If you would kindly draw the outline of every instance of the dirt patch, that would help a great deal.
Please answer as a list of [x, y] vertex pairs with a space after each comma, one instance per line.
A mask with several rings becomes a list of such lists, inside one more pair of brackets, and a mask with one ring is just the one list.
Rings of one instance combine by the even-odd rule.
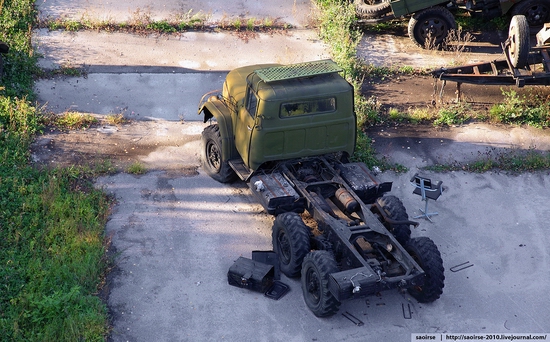
[[34, 164], [44, 167], [65, 167], [73, 165], [80, 165], [93, 166], [106, 161], [110, 162], [114, 171], [126, 171], [131, 164], [139, 163], [148, 170], [163, 170], [185, 175], [196, 175], [199, 164], [199, 154], [200, 134], [204, 125], [201, 123], [173, 122], [161, 120], [156, 121], [134, 121], [130, 123], [116, 126], [104, 124], [95, 125], [84, 130], [63, 131], [53, 128], [41, 135], [37, 136], [31, 150]]
[[384, 111], [394, 108], [402, 112], [417, 108], [433, 108], [437, 105], [446, 105], [460, 101], [477, 110], [489, 110], [493, 104], [502, 103], [505, 99], [504, 92], [515, 91], [520, 97], [534, 91], [542, 95], [550, 96], [550, 87], [538, 86], [529, 86], [521, 88], [513, 86], [478, 85], [462, 84], [460, 88], [460, 97], [455, 82], [448, 82], [444, 85], [441, 81], [425, 75], [400, 75], [372, 81], [364, 84], [362, 94], [368, 98], [374, 96]]

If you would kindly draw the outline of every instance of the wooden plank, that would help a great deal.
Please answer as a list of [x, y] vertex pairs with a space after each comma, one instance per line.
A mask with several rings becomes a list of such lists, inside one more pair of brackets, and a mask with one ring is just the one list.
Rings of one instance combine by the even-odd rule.
[[546, 72], [550, 72], [550, 56], [547, 49], [544, 49], [540, 51], [540, 55], [541, 54], [543, 58], [543, 62], [542, 62], [544, 69]]
[[494, 61], [492, 63], [491, 61], [491, 66], [493, 74], [494, 75], [498, 75], [499, 73], [498, 69]]

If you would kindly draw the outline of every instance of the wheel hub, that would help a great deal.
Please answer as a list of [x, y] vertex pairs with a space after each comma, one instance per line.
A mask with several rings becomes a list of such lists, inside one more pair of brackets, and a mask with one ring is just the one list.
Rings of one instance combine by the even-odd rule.
[[320, 280], [314, 270], [310, 269], [307, 273], [307, 290], [310, 295], [311, 295], [312, 299], [314, 299], [315, 303], [318, 303], [320, 299]]
[[280, 252], [281, 260], [284, 264], [288, 264], [290, 261], [291, 257], [291, 253], [290, 242], [286, 235], [282, 232], [281, 231], [278, 237], [278, 243]]
[[207, 152], [207, 156], [209, 164], [214, 168], [214, 169], [219, 170], [221, 166], [221, 157], [220, 152], [215, 144], [211, 143], [208, 147]]
[[430, 19], [425, 22], [422, 29], [424, 38], [430, 38], [435, 39], [441, 37], [447, 30], [446, 31], [446, 26], [442, 21], [435, 19]]

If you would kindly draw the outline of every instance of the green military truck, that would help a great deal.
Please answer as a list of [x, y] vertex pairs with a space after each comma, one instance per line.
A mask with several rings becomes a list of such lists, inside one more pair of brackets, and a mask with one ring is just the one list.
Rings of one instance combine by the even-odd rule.
[[458, 28], [453, 14], [450, 10], [460, 8], [468, 11], [475, 15], [480, 15], [486, 20], [509, 14], [514, 15], [524, 15], [532, 28], [540, 28], [545, 23], [550, 21], [550, 0], [425, 0], [353, 0], [360, 22], [367, 24], [374, 24], [404, 16], [411, 16], [408, 27], [408, 35], [414, 43], [423, 48], [440, 46], [445, 40], [450, 30]]
[[[409, 220], [405, 207], [397, 197], [387, 194], [391, 189], [391, 182], [379, 183], [363, 163], [347, 162], [354, 151], [356, 140], [356, 118], [354, 110], [354, 88], [339, 74], [342, 70], [330, 59], [290, 65], [257, 65], [238, 68], [228, 73], [222, 90], [206, 94], [199, 104], [199, 112], [209, 124], [202, 133], [201, 163], [205, 172], [218, 181], [225, 183], [239, 179], [248, 182], [251, 191], [268, 213], [276, 216], [272, 231], [273, 250], [277, 253], [281, 271], [290, 278], [300, 276], [304, 299], [311, 312], [320, 317], [334, 315], [344, 300], [372, 295], [382, 290], [397, 289], [407, 291], [420, 302], [432, 302], [440, 297], [444, 284], [444, 271], [440, 254], [435, 244], [428, 237], [412, 238], [410, 226], [419, 224]], [[300, 214], [305, 211], [314, 219], [305, 223]]]

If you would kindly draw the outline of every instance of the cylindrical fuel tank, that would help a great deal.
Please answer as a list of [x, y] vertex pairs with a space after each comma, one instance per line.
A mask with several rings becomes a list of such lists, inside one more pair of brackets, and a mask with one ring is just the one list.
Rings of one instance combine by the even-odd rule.
[[335, 193], [336, 198], [344, 207], [348, 212], [353, 212], [357, 209], [359, 205], [358, 203], [349, 192], [344, 188], [339, 188]]

